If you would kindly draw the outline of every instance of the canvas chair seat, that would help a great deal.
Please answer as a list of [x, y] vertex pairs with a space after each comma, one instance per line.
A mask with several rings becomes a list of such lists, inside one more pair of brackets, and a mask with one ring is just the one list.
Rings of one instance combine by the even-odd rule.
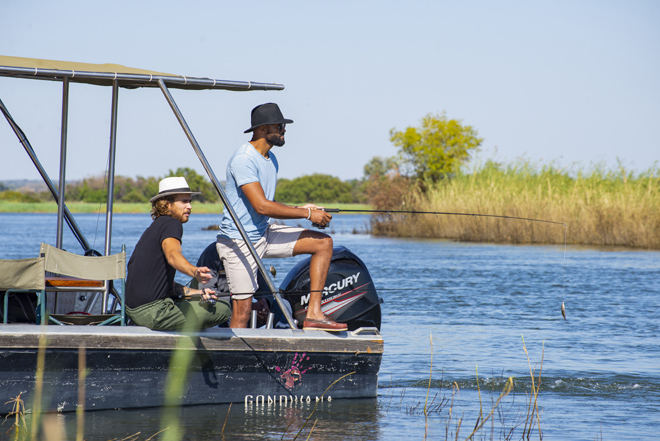
[[45, 257], [38, 257], [36, 258], [16, 259], [10, 260], [4, 259], [0, 259], [0, 291], [5, 291], [3, 310], [3, 323], [7, 323], [8, 319], [9, 296], [20, 293], [37, 293], [38, 305], [37, 309], [41, 311], [42, 321], [45, 316], [45, 304], [43, 300], [45, 297]]
[[[111, 324], [119, 320], [123, 326], [125, 322], [125, 308], [123, 295], [126, 272], [126, 254], [122, 246], [122, 252], [107, 256], [84, 256], [71, 253], [41, 242], [40, 255], [45, 258], [45, 270], [52, 275], [46, 276], [46, 291], [53, 292], [98, 292], [103, 293], [104, 299], [103, 304], [106, 304], [109, 287], [108, 282], [115, 280], [121, 280], [122, 286], [119, 300], [121, 304], [121, 314], [102, 321], [99, 325]], [[58, 324], [71, 323], [67, 320], [62, 321], [61, 316], [51, 315], [50, 320]]]
[[[122, 252], [108, 256], [82, 256], [59, 249], [45, 243], [41, 243], [39, 257], [32, 259], [0, 260], [0, 290], [6, 289], [13, 293], [22, 292], [37, 292], [42, 323], [49, 321], [58, 324], [63, 324], [55, 314], [46, 318], [45, 308], [46, 300], [46, 292], [94, 292], [103, 293], [106, 305], [109, 282], [120, 279], [122, 287], [118, 295], [121, 306], [121, 313], [102, 321], [99, 325], [113, 324], [119, 321], [123, 326], [125, 322], [125, 308], [123, 296], [126, 273], [126, 254], [122, 246]], [[5, 297], [3, 321], [7, 320], [8, 301], [9, 293]]]
[[[46, 271], [56, 274], [86, 280], [113, 280], [125, 278], [126, 270], [126, 259], [125, 252], [107, 256], [84, 256], [70, 253], [44, 243], [41, 243], [41, 254], [45, 259], [45, 267]], [[91, 290], [87, 286], [84, 291]], [[72, 290], [67, 287], [63, 290]]]

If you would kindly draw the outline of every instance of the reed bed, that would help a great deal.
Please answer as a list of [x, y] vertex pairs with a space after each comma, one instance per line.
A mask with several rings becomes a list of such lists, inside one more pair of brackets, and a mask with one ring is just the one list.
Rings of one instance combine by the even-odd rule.
[[[458, 404], [460, 390], [457, 382], [451, 382], [451, 396], [445, 394], [439, 397], [443, 392], [444, 379], [432, 381], [433, 371], [433, 339], [430, 335], [431, 355], [430, 371], [425, 402], [402, 408], [405, 395], [405, 386], [401, 392], [399, 404], [392, 405], [393, 396], [391, 392], [386, 406], [383, 401], [379, 405], [380, 410], [387, 412], [391, 410], [404, 410], [407, 415], [423, 415], [425, 419], [424, 440], [429, 439], [429, 417], [434, 416], [442, 416], [444, 425], [444, 441], [463, 439], [468, 440], [480, 439], [487, 440], [496, 439], [496, 434], [500, 439], [509, 440], [519, 439], [528, 440], [538, 438], [542, 441], [541, 414], [538, 401], [541, 384], [541, 375], [544, 358], [544, 349], [540, 361], [533, 366], [523, 336], [521, 336], [524, 351], [528, 362], [531, 385], [528, 393], [526, 384], [514, 377], [500, 378], [497, 383], [503, 384], [502, 390], [497, 390], [495, 382], [491, 383], [490, 398], [490, 409], [484, 407], [478, 369], [475, 368], [477, 389], [479, 402], [479, 412], [475, 419], [467, 420], [464, 414], [454, 409], [454, 404]], [[525, 395], [524, 403], [516, 405], [514, 389], [522, 388]], [[429, 402], [429, 394], [432, 387], [439, 390]], [[443, 439], [435, 433], [431, 439]], [[398, 382], [392, 388], [400, 388]], [[513, 398], [509, 401], [507, 398], [511, 393]], [[467, 431], [469, 435], [464, 438]]]
[[399, 237], [440, 238], [463, 241], [526, 244], [563, 244], [565, 240], [569, 244], [600, 246], [620, 246], [647, 249], [660, 249], [660, 170], [655, 166], [644, 172], [637, 174], [623, 170], [609, 170], [596, 166], [588, 171], [563, 170], [551, 165], [538, 166], [522, 161], [505, 167], [489, 162], [469, 173], [463, 173], [451, 179], [428, 186], [425, 192], [413, 188], [407, 193], [401, 206], [391, 209], [486, 214], [546, 220], [563, 223], [568, 226], [529, 221], [483, 217], [440, 215], [376, 216], [372, 221], [372, 234]]

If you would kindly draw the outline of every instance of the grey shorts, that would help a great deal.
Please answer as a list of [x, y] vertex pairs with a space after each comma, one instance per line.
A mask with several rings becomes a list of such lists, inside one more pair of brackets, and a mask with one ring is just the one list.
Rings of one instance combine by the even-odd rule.
[[[216, 247], [220, 258], [224, 266], [232, 298], [238, 300], [249, 299], [257, 289], [257, 264], [250, 254], [248, 247], [244, 241], [218, 237]], [[294, 247], [304, 228], [281, 225], [270, 225], [261, 239], [253, 244], [260, 258], [281, 258], [293, 256]]]

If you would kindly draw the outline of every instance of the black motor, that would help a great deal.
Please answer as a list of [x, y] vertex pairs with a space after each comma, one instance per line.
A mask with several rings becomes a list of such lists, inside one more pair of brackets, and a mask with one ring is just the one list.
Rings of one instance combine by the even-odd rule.
[[[322, 311], [332, 319], [342, 323], [347, 323], [349, 331], [362, 327], [374, 327], [381, 329], [381, 316], [380, 299], [366, 266], [357, 256], [345, 247], [341, 246], [333, 248], [333, 254], [322, 295]], [[293, 318], [301, 324], [306, 317], [310, 286], [309, 270], [311, 257], [307, 257], [298, 263], [287, 275], [280, 287], [284, 299], [293, 307]], [[193, 278], [192, 288], [213, 288], [219, 296], [227, 296], [229, 291], [223, 266], [216, 250], [214, 242], [207, 247], [198, 260], [197, 266], [206, 266], [211, 269], [213, 277], [208, 283], [197, 285]], [[268, 299], [276, 317], [275, 328], [281, 321], [284, 326], [288, 326], [274, 300], [262, 275], [258, 271], [257, 276], [258, 288], [255, 294], [256, 298], [264, 297]]]
[[[333, 248], [333, 255], [322, 294], [322, 309], [325, 314], [334, 320], [343, 323], [347, 323], [349, 331], [362, 327], [375, 327], [380, 329], [381, 323], [381, 301], [365, 264], [353, 253], [345, 247], [341, 246]], [[294, 317], [301, 324], [306, 315], [309, 298], [310, 282], [309, 271], [311, 256], [297, 264], [287, 275], [280, 287], [285, 299], [289, 301], [293, 307]]]

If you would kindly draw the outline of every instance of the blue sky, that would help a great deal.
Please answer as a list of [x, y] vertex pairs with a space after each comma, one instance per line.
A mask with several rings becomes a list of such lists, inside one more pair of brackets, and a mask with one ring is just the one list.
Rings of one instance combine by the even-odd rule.
[[[475, 128], [485, 140], [479, 158], [509, 161], [522, 157], [538, 162], [586, 168], [597, 162], [616, 167], [617, 157], [627, 169], [644, 170], [660, 159], [660, 1], [398, 1], [270, 2], [174, 1], [144, 2], [119, 0], [111, 2], [3, 0], [0, 17], [0, 55], [117, 64], [190, 76], [283, 83], [287, 88], [280, 92], [173, 91], [174, 96], [214, 170], [222, 180], [227, 160], [235, 148], [250, 139], [242, 132], [250, 126], [249, 115], [253, 106], [270, 101], [279, 103], [285, 115], [296, 122], [287, 128], [287, 145], [276, 151], [280, 162], [280, 177], [290, 178], [313, 173], [325, 173], [345, 179], [362, 177], [363, 166], [374, 156], [394, 156], [397, 150], [389, 141], [389, 131], [418, 125], [424, 114], [443, 112]], [[117, 173], [128, 176], [161, 176], [180, 165], [203, 170], [159, 90], [120, 90]], [[53, 180], [58, 176], [61, 84], [0, 78], [0, 97], [26, 133]], [[106, 167], [110, 117], [110, 88], [73, 84], [70, 93], [68, 180], [101, 174]], [[0, 122], [0, 180], [39, 177], [3, 118]]]

